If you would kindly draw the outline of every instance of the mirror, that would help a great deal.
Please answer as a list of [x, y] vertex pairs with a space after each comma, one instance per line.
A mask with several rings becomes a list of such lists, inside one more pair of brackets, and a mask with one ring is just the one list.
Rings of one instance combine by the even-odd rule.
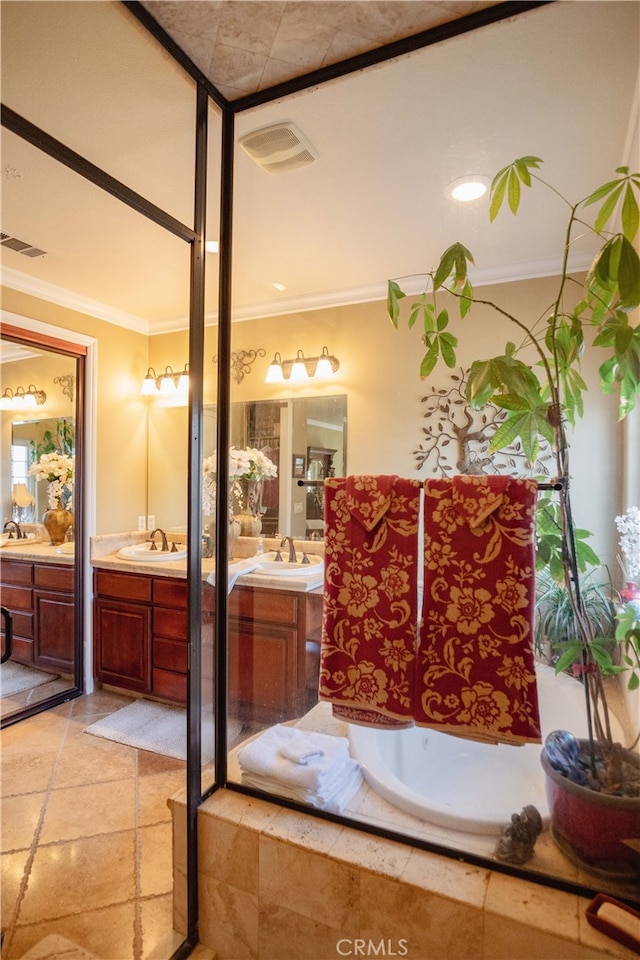
[[[347, 395], [335, 395], [231, 403], [231, 445], [239, 449], [247, 447], [259, 449], [269, 457], [279, 470], [277, 478], [264, 481], [259, 511], [262, 518], [262, 533], [266, 536], [292, 536], [299, 539], [319, 539], [324, 535], [322, 485], [326, 476], [345, 476], [346, 454]], [[206, 457], [214, 451], [216, 442], [216, 406], [207, 405], [204, 409], [204, 452]]]
[[[57, 702], [81, 686], [81, 658], [77, 652], [78, 637], [81, 633], [81, 603], [76, 586], [76, 565], [81, 564], [81, 551], [74, 541], [81, 497], [76, 496], [75, 476], [63, 486], [62, 504], [72, 512], [72, 526], [67, 529], [64, 541], [53, 546], [41, 520], [49, 508], [57, 486], [33, 472], [44, 456], [59, 455], [76, 461], [77, 450], [77, 401], [83, 369], [82, 360], [25, 335], [20, 342], [12, 339], [3, 323], [1, 340], [3, 402], [2, 413], [0, 493], [2, 505], [3, 527], [0, 550], [3, 607], [11, 618], [10, 622], [3, 611], [3, 633], [0, 711], [3, 726], [39, 709], [45, 701]], [[33, 394], [32, 406], [25, 409], [22, 393]]]

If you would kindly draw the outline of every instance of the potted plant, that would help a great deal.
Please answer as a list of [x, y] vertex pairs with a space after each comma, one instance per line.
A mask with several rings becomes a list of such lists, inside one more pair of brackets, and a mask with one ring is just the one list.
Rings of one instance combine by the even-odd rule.
[[[629, 314], [640, 305], [640, 260], [634, 246], [640, 221], [637, 196], [640, 189], [640, 176], [621, 166], [614, 177], [574, 205], [538, 174], [543, 160], [528, 155], [499, 170], [491, 184], [490, 217], [493, 221], [506, 203], [514, 215], [518, 212], [522, 190], [540, 184], [553, 192], [568, 210], [557, 293], [551, 308], [542, 317], [518, 317], [495, 302], [477, 297], [468, 274], [474, 257], [462, 243], [453, 243], [442, 255], [436, 268], [428, 274], [424, 292], [410, 309], [409, 327], [420, 322], [425, 350], [419, 373], [426, 379], [440, 361], [452, 369], [456, 364], [457, 336], [451, 331], [448, 305], [453, 299], [463, 320], [474, 304], [482, 304], [510, 322], [521, 342], [507, 341], [499, 354], [472, 362], [466, 385], [466, 402], [478, 409], [490, 402], [507, 413], [491, 441], [494, 452], [519, 439], [529, 462], [535, 464], [541, 437], [552, 446], [558, 491], [553, 524], [537, 538], [539, 555], [553, 576], [560, 576], [572, 617], [572, 652], [563, 656], [579, 657], [581, 678], [585, 688], [589, 736], [581, 743], [565, 730], [551, 734], [542, 750], [554, 838], [571, 856], [592, 867], [605, 868], [625, 877], [639, 855], [625, 840], [638, 836], [640, 809], [638, 757], [629, 745], [615, 742], [604, 682], [605, 674], [630, 670], [630, 686], [638, 685], [638, 617], [625, 606], [618, 616], [615, 651], [605, 650], [587, 613], [580, 574], [582, 541], [574, 523], [569, 479], [571, 475], [567, 427], [582, 415], [586, 385], [580, 374], [580, 358], [587, 346], [586, 329], [593, 329], [592, 347], [606, 351], [599, 373], [603, 391], [617, 391], [620, 419], [630, 413], [640, 395], [640, 325], [633, 325]], [[584, 282], [575, 278], [569, 270], [569, 254], [577, 231], [591, 231], [601, 245]], [[396, 329], [399, 323], [401, 301], [406, 295], [395, 279], [388, 282], [388, 313]], [[621, 229], [606, 229], [616, 216]]]

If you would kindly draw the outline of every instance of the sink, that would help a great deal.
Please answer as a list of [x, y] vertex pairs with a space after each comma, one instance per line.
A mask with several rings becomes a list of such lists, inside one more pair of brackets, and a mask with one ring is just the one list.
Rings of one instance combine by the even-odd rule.
[[157, 548], [154, 550], [151, 549], [152, 544], [148, 542], [123, 547], [119, 550], [117, 555], [119, 558], [146, 563], [151, 562], [167, 562], [180, 560], [187, 556], [187, 549], [170, 550], [166, 551]]
[[56, 548], [55, 551], [58, 554], [73, 554], [75, 549], [75, 542], [66, 542]]
[[[254, 573], [272, 576], [290, 577], [295, 576], [310, 576], [319, 574], [323, 569], [323, 559], [316, 555], [308, 555], [309, 563], [302, 563], [300, 559], [294, 563], [290, 563], [285, 552], [281, 551], [282, 560], [275, 560], [276, 552], [268, 553], [259, 561]], [[299, 550], [297, 555], [301, 556]]]

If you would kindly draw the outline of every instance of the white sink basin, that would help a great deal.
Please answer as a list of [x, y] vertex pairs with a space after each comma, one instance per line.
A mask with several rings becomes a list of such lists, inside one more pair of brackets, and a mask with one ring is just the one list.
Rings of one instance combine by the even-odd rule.
[[55, 551], [58, 554], [74, 554], [75, 546], [75, 542], [66, 542], [56, 548]]
[[177, 549], [175, 552], [170, 550], [166, 551], [159, 549], [151, 550], [152, 544], [146, 541], [145, 543], [137, 544], [124, 547], [119, 550], [117, 556], [124, 559], [146, 563], [151, 562], [163, 562], [176, 561], [187, 557], [187, 549]]
[[302, 554], [297, 550], [298, 561], [294, 563], [288, 561], [286, 552], [282, 550], [281, 554], [282, 560], [276, 560], [276, 552], [266, 553], [256, 566], [255, 573], [281, 577], [290, 577], [295, 576], [300, 577], [316, 575], [323, 570], [323, 559], [316, 555], [308, 555], [309, 563], [302, 563]]

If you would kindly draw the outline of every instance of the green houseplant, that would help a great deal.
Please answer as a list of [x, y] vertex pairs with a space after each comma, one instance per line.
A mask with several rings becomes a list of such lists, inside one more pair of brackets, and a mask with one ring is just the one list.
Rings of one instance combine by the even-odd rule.
[[[516, 215], [524, 188], [543, 187], [553, 192], [568, 211], [556, 298], [542, 317], [523, 318], [475, 294], [468, 272], [474, 257], [462, 243], [453, 243], [442, 255], [436, 268], [428, 274], [424, 291], [411, 306], [408, 326], [421, 325], [425, 350], [419, 374], [426, 379], [440, 362], [452, 369], [457, 363], [458, 338], [452, 329], [450, 307], [455, 303], [461, 320], [479, 303], [509, 321], [519, 341], [507, 341], [498, 355], [473, 361], [466, 383], [466, 401], [475, 409], [491, 403], [507, 412], [490, 445], [495, 452], [519, 439], [529, 463], [535, 463], [542, 437], [552, 447], [558, 488], [555, 502], [547, 500], [538, 533], [538, 557], [554, 578], [560, 579], [572, 620], [571, 651], [560, 658], [579, 656], [586, 697], [589, 737], [580, 745], [568, 734], [556, 742], [558, 765], [567, 767], [560, 777], [571, 785], [571, 773], [588, 784], [585, 789], [596, 796], [618, 794], [621, 782], [632, 797], [613, 798], [630, 806], [630, 819], [622, 828], [627, 837], [640, 812], [636, 766], [630, 747], [615, 743], [603, 677], [608, 673], [630, 670], [630, 688], [637, 686], [638, 644], [637, 617], [627, 611], [615, 636], [618, 656], [601, 644], [581, 589], [586, 547], [582, 531], [576, 531], [572, 510], [570, 484], [571, 470], [567, 430], [582, 414], [586, 385], [580, 373], [580, 358], [586, 348], [605, 351], [599, 377], [603, 391], [617, 393], [620, 419], [631, 413], [640, 394], [640, 325], [634, 325], [630, 316], [640, 303], [640, 260], [634, 246], [640, 221], [637, 196], [640, 189], [640, 176], [621, 166], [613, 178], [576, 203], [571, 203], [539, 175], [542, 159], [527, 155], [502, 168], [491, 182], [490, 217], [492, 221], [506, 205]], [[569, 270], [569, 255], [577, 231], [594, 234], [600, 246], [585, 280], [576, 279]], [[390, 320], [398, 328], [404, 293], [397, 281], [389, 280], [387, 306]], [[572, 852], [590, 864], [608, 862], [610, 851], [596, 851], [594, 858], [579, 839]], [[563, 821], [558, 830], [562, 846], [566, 846]], [[567, 818], [585, 819], [583, 808]], [[620, 229], [608, 229], [613, 220], [619, 221]], [[597, 819], [596, 832], [605, 832]]]

